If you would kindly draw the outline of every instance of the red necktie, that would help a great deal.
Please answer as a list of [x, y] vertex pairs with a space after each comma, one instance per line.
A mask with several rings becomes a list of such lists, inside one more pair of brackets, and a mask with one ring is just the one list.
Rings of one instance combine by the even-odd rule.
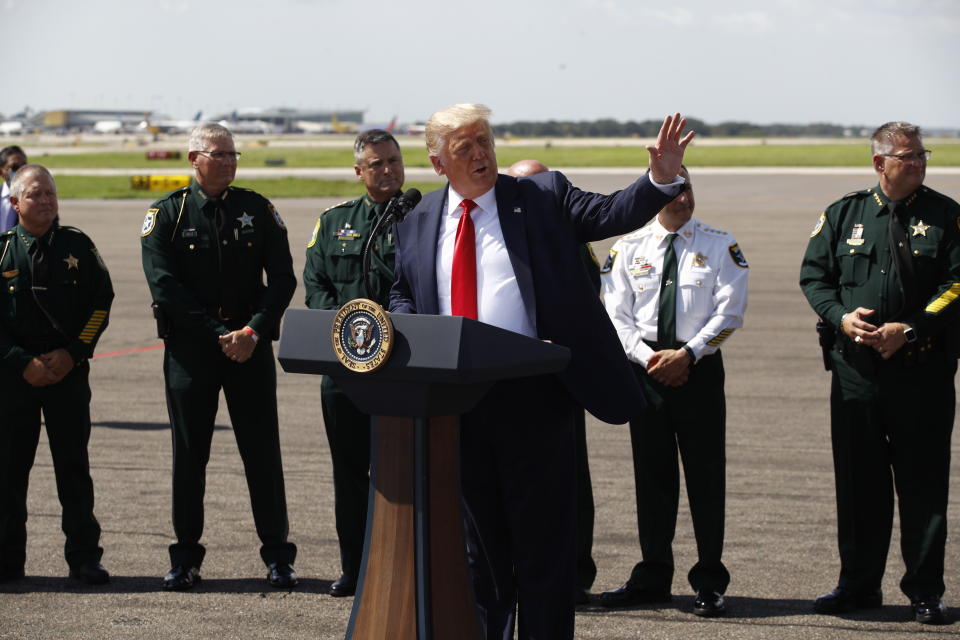
[[461, 201], [462, 214], [456, 230], [451, 279], [451, 299], [452, 315], [457, 315], [474, 319], [478, 319], [477, 306], [477, 273], [476, 250], [474, 226], [470, 214], [471, 210], [476, 207], [476, 203], [468, 199]]

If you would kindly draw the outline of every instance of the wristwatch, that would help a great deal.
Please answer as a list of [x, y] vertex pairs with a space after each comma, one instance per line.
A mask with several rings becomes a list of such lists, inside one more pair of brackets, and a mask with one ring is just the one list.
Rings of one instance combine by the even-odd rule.
[[903, 334], [907, 343], [914, 343], [917, 339], [917, 335], [914, 327], [910, 325], [906, 325], [903, 331]]

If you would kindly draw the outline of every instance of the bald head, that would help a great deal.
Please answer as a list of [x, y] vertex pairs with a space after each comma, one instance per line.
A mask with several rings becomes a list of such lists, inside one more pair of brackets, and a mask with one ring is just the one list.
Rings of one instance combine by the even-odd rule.
[[507, 174], [518, 178], [531, 176], [540, 173], [549, 171], [549, 168], [541, 162], [533, 159], [525, 159], [515, 163], [508, 169]]

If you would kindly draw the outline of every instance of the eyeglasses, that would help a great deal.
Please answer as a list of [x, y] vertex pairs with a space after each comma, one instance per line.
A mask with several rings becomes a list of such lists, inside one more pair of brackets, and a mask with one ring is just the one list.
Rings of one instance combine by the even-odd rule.
[[237, 161], [241, 154], [241, 152], [235, 151], [216, 151], [196, 150], [195, 152], [206, 156], [216, 161], [232, 160]]
[[879, 155], [886, 157], [890, 157], [895, 158], [899, 161], [905, 163], [909, 162], [924, 163], [930, 160], [932, 152], [931, 150], [922, 150], [924, 151], [914, 153], [896, 154], [885, 153]]

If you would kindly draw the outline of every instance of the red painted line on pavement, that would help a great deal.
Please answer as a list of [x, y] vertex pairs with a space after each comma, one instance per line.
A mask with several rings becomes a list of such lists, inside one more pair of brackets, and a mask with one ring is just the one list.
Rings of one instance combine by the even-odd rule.
[[117, 356], [159, 349], [161, 349], [165, 346], [162, 343], [157, 345], [128, 349], [96, 354], [93, 357], [93, 359]]

